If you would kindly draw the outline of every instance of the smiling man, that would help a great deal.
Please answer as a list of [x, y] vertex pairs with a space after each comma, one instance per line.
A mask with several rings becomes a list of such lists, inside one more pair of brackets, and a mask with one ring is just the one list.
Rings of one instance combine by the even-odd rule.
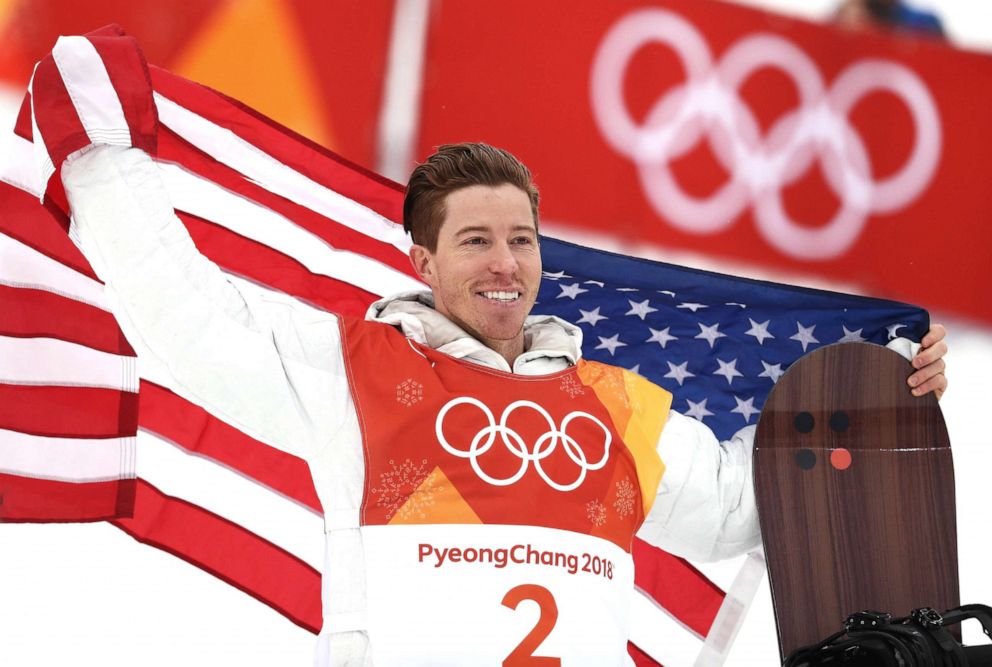
[[[524, 349], [522, 324], [535, 302], [542, 274], [537, 228], [539, 195], [527, 172], [507, 154], [488, 145], [446, 146], [411, 176], [404, 205], [404, 226], [415, 242], [409, 255], [417, 273], [431, 288], [436, 310], [512, 364]], [[465, 185], [459, 172], [467, 169], [470, 161], [479, 173]]]
[[[538, 194], [527, 169], [507, 152], [480, 143], [443, 146], [412, 173], [404, 207], [404, 225], [414, 238], [410, 261], [430, 290], [402, 294], [373, 303], [365, 319], [339, 318], [290, 299], [239, 289], [197, 251], [176, 215], [154, 164], [142, 150], [97, 146], [64, 164], [62, 176], [82, 246], [122, 306], [121, 317], [164, 366], [171, 386], [249, 434], [307, 459], [325, 512], [327, 564], [323, 580], [324, 621], [316, 657], [318, 665], [627, 665], [629, 599], [633, 589], [632, 540], [635, 535], [679, 555], [702, 560], [736, 556], [760, 543], [751, 482], [751, 426], [721, 444], [702, 423], [670, 410], [671, 394], [629, 371], [581, 359], [581, 330], [553, 316], [529, 316], [539, 287]], [[917, 359], [919, 388], [944, 390], [942, 330], [935, 326]]]

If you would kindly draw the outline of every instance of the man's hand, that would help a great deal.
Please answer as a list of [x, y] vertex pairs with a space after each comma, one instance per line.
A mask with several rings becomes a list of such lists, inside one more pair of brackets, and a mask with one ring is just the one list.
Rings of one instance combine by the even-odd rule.
[[932, 324], [928, 332], [922, 339], [920, 350], [912, 360], [912, 366], [918, 370], [909, 377], [907, 381], [912, 390], [913, 396], [921, 396], [933, 391], [939, 401], [947, 387], [947, 380], [944, 372], [946, 365], [943, 359], [947, 352], [947, 345], [943, 340], [946, 334], [945, 327], [940, 324]]

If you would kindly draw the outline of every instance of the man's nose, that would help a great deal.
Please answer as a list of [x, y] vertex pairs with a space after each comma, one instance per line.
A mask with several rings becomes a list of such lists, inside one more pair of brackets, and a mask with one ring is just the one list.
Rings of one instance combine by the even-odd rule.
[[492, 248], [489, 265], [490, 271], [495, 274], [513, 274], [517, 269], [518, 263], [509, 244], [505, 243], [496, 243]]

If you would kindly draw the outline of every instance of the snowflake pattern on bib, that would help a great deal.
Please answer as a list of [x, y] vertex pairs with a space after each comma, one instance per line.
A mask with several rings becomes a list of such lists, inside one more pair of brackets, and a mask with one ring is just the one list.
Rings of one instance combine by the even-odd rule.
[[578, 396], [584, 395], [585, 392], [583, 387], [578, 383], [577, 383], [572, 375], [567, 375], [561, 380], [560, 389], [569, 395], [570, 398], [574, 398]]
[[415, 380], [408, 378], [396, 386], [396, 401], [408, 407], [409, 407], [421, 401], [423, 397], [423, 385]]
[[[390, 469], [381, 473], [378, 487], [371, 488], [371, 493], [376, 497], [376, 506], [387, 508], [387, 520], [392, 519], [401, 509], [405, 513], [416, 512], [418, 501], [420, 511], [433, 503], [433, 493], [417, 492], [428, 477], [427, 460], [423, 459], [419, 464], [408, 458], [398, 464], [393, 459], [389, 460]], [[407, 503], [414, 495], [420, 500], [413, 503]], [[407, 505], [415, 505], [411, 509]]]
[[635, 488], [629, 477], [616, 481], [616, 498], [613, 503], [613, 507], [621, 519], [633, 514], [636, 495]]
[[587, 503], [586, 506], [587, 517], [595, 527], [601, 527], [606, 523], [607, 517], [607, 508], [603, 503], [597, 500], [592, 500]]

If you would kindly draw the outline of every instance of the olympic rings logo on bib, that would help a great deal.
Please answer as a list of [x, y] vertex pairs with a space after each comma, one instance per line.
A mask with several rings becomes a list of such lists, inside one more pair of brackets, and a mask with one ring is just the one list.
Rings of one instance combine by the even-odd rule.
[[[457, 457], [469, 460], [472, 468], [482, 481], [495, 486], [509, 486], [521, 479], [532, 463], [539, 476], [551, 487], [560, 491], [572, 491], [582, 484], [588, 472], [603, 469], [608, 459], [612, 437], [608, 428], [596, 417], [581, 411], [570, 412], [562, 420], [560, 428], [546, 410], [536, 403], [524, 400], [515, 401], [505, 408], [498, 422], [489, 407], [479, 400], [469, 397], [460, 397], [451, 400], [442, 407], [436, 419], [436, 434], [438, 441], [447, 452]], [[488, 424], [475, 434], [466, 449], [460, 449], [449, 442], [443, 430], [445, 418], [449, 410], [460, 405], [476, 406], [487, 418]], [[495, 445], [497, 437], [506, 450], [520, 459], [520, 466], [511, 476], [503, 478], [492, 477], [482, 469], [479, 459]], [[590, 462], [583, 447], [568, 432], [569, 423], [579, 419], [589, 420], [603, 431], [602, 454], [596, 461]], [[547, 423], [548, 430], [534, 441], [530, 447], [519, 433], [507, 425], [510, 416], [519, 409], [533, 410]], [[552, 479], [542, 466], [542, 462], [556, 451], [559, 444], [570, 460], [576, 464], [578, 471], [576, 478], [570, 482], [560, 482]]]
[[[783, 253], [802, 259], [826, 259], [842, 254], [858, 237], [869, 214], [891, 213], [905, 206], [925, 190], [935, 171], [941, 149], [940, 117], [925, 83], [907, 67], [883, 59], [863, 59], [842, 70], [828, 90], [814, 61], [792, 42], [774, 34], [755, 34], [739, 39], [716, 64], [703, 37], [687, 20], [665, 9], [642, 9], [626, 15], [610, 29], [596, 53], [591, 76], [591, 104], [596, 121], [608, 144], [637, 164], [643, 190], [654, 210], [677, 228], [699, 234], [718, 232], [728, 226], [750, 205], [762, 237]], [[874, 180], [868, 150], [847, 117], [856, 104], [872, 91], [885, 91], [900, 99], [911, 115], [915, 132], [913, 148], [897, 173]], [[687, 81], [670, 89], [650, 108], [642, 125], [634, 121], [624, 102], [624, 76], [634, 55], [651, 42], [670, 46], [683, 65]], [[787, 76], [796, 86], [800, 106], [774, 123], [763, 139], [758, 121], [737, 93], [740, 87], [756, 70], [773, 67]], [[822, 163], [825, 179], [840, 201], [839, 211], [824, 226], [812, 229], [791, 219], [782, 201], [782, 189], [800, 179], [817, 159]], [[684, 192], [671, 172], [670, 163], [707, 138], [719, 163], [730, 175], [729, 181], [709, 197], [697, 198]]]

